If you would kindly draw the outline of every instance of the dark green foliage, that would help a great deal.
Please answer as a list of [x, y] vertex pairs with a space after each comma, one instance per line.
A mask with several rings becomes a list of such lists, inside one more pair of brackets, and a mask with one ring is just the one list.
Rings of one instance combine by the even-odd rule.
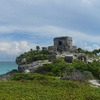
[[100, 78], [100, 62], [96, 61], [95, 61], [91, 63], [86, 63], [82, 61], [78, 60], [75, 61], [71, 64], [66, 63], [63, 58], [57, 58], [59, 59], [55, 60], [56, 61], [50, 64], [46, 64], [41, 67], [40, 67], [38, 71], [35, 72], [48, 75], [55, 76], [61, 76], [64, 72], [66, 69], [70, 69], [71, 67], [72, 71], [74, 69], [81, 71], [80, 72], [88, 71], [89, 73], [87, 74], [90, 74], [91, 73], [94, 77], [99, 78]]
[[37, 51], [41, 49], [40, 48], [39, 46], [36, 46], [36, 49]]
[[34, 73], [35, 74], [30, 73], [26, 74], [28, 73], [18, 73], [11, 75], [10, 80], [18, 80], [16, 81], [23, 80], [57, 80], [57, 78], [52, 76], [48, 76], [40, 74]]
[[85, 77], [86, 81], [88, 79], [93, 79], [94, 78], [93, 74], [89, 71], [83, 71], [83, 73]]
[[82, 53], [84, 51], [80, 48], [77, 49], [78, 53]]
[[95, 50], [93, 51], [84, 50], [81, 48], [79, 48], [77, 49], [78, 53], [83, 53], [91, 57], [92, 55], [93, 57], [95, 53], [96, 54]]
[[65, 63], [64, 58], [60, 57], [56, 59], [53, 63], [53, 64], [57, 63], [61, 63], [65, 64], [66, 62]]
[[90, 80], [88, 79], [93, 79], [94, 78], [92, 73], [89, 71], [84, 71], [82, 72], [74, 68], [70, 67], [66, 68], [66, 69], [62, 75], [61, 79], [68, 80], [75, 80], [80, 82]]
[[63, 58], [59, 58], [57, 59], [52, 63], [50, 64], [45, 64], [41, 67], [38, 69], [39, 70], [35, 72], [40, 73], [48, 75], [57, 76], [61, 76], [66, 67], [70, 65], [66, 63]]
[[100, 62], [99, 61], [95, 61], [91, 63], [85, 63], [81, 61], [75, 61], [72, 65], [73, 67], [81, 71], [82, 72], [84, 71], [88, 71], [92, 73], [93, 75], [94, 76], [98, 78], [100, 78]]
[[100, 80], [100, 62], [96, 61], [95, 61], [92, 63], [87, 64], [88, 71], [91, 71], [95, 77], [99, 78]]
[[95, 77], [100, 79], [100, 62], [99, 61], [95, 61], [91, 63], [85, 63], [81, 61], [77, 61], [75, 62], [71, 65], [82, 72], [84, 71], [88, 71], [92, 73], [94, 75], [92, 76], [96, 76]]
[[[35, 72], [40, 73], [53, 76], [61, 76], [63, 72], [64, 72], [66, 68], [70, 68], [70, 67], [74, 69], [81, 71], [79, 72], [87, 71], [91, 72], [91, 75], [92, 73], [94, 77], [99, 78], [100, 78], [100, 62], [96, 61], [95, 61], [91, 63], [86, 63], [82, 61], [78, 60], [75, 60], [73, 63], [69, 64], [64, 61], [64, 58], [57, 58], [54, 62], [50, 64], [46, 64], [41, 67], [40, 67], [38, 71]], [[55, 53], [50, 52], [47, 50], [46, 49], [42, 50], [32, 50], [32, 48], [29, 52], [22, 54], [18, 57], [16, 58], [20, 61], [24, 58], [26, 58], [27, 62], [28, 63], [32, 63], [33, 61], [42, 60], [48, 59], [48, 56], [53, 54]], [[89, 52], [84, 50], [83, 51], [88, 54], [89, 54]], [[81, 50], [81, 48], [78, 49]]]
[[32, 49], [28, 52], [24, 52], [26, 53], [22, 54], [18, 57], [17, 58], [17, 59], [20, 63], [22, 59], [25, 58], [26, 58], [27, 62], [28, 63], [32, 63], [34, 61], [40, 60], [44, 60], [48, 59], [48, 56], [54, 53], [47, 51], [49, 50], [32, 50]]
[[92, 53], [96, 55], [99, 53], [100, 53], [100, 49], [95, 49], [95, 51], [94, 49]]
[[99, 55], [98, 54], [100, 53], [100, 49], [96, 49], [92, 51], [84, 50], [81, 48], [79, 48], [77, 49], [78, 53], [83, 53], [89, 56]]

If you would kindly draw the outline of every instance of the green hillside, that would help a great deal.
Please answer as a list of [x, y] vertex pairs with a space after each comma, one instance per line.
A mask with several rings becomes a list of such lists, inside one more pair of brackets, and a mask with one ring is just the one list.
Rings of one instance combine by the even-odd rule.
[[[74, 81], [65, 81], [58, 79], [60, 78], [43, 75], [37, 74], [26, 74], [22, 73], [24, 74], [16, 74], [11, 77], [11, 80], [7, 81], [0, 81], [0, 100], [100, 100], [100, 88], [91, 87], [87, 82], [82, 83]], [[26, 78], [27, 76], [27, 80]]]
[[26, 58], [28, 64], [33, 62], [34, 61], [40, 60], [44, 60], [48, 59], [48, 56], [54, 54], [53, 52], [49, 52], [48, 50], [32, 50], [31, 48], [31, 50], [22, 54], [15, 59], [19, 60], [16, 62], [22, 62], [20, 61], [24, 58]]

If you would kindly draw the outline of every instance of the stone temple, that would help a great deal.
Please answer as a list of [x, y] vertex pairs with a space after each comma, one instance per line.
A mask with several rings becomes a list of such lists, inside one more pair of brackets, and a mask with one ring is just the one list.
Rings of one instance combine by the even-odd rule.
[[50, 46], [49, 45], [48, 50], [55, 52], [57, 52], [64, 53], [62, 52], [71, 53], [76, 53], [77, 51], [77, 47], [72, 45], [72, 37], [65, 36], [63, 37], [58, 37], [54, 38], [54, 46]]

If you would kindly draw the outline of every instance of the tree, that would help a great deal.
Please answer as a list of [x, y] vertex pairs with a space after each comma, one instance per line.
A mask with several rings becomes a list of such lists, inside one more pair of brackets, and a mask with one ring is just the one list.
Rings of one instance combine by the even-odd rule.
[[93, 49], [93, 54], [97, 55], [98, 52], [99, 54], [100, 51], [96, 49], [94, 51]]
[[30, 49], [31, 52], [33, 52], [33, 49]]
[[78, 50], [78, 53], [82, 53], [83, 50], [80, 48], [76, 49]]
[[37, 51], [41, 49], [40, 48], [39, 46], [36, 46], [36, 49]]

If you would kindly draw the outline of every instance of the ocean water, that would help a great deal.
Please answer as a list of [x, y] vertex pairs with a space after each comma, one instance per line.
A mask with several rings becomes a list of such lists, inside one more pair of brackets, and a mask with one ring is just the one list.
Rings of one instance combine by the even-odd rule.
[[4, 74], [14, 69], [17, 69], [18, 67], [18, 65], [14, 62], [0, 62], [0, 75]]

